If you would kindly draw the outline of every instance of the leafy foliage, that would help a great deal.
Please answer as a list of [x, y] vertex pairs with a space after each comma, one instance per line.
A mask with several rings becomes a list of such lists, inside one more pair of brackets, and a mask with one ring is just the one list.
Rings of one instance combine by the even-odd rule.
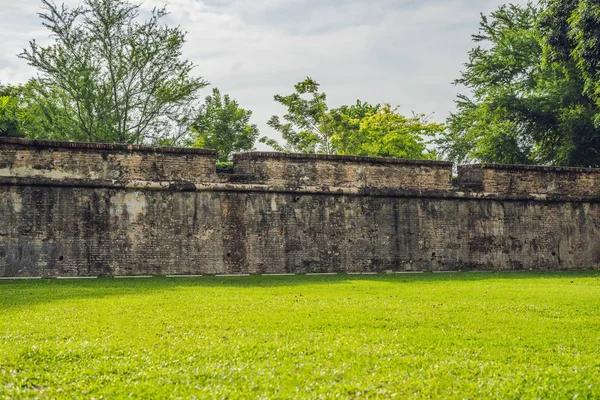
[[373, 114], [378, 112], [381, 107], [381, 104], [373, 105], [357, 100], [356, 104], [350, 106], [344, 105], [336, 109], [330, 110], [330, 123], [334, 133], [331, 138], [333, 146], [339, 154], [354, 155], [363, 155], [364, 151], [362, 147], [366, 138], [361, 132], [361, 121], [365, 118]]
[[61, 90], [53, 86], [45, 86], [40, 80], [32, 79], [23, 87], [19, 104], [22, 128], [27, 137], [37, 139], [88, 141], [88, 137], [83, 133], [73, 121], [77, 118], [74, 110], [72, 109], [70, 100]]
[[20, 86], [6, 86], [0, 87], [0, 135], [15, 136], [27, 136], [31, 138], [45, 138], [50, 132], [53, 138], [71, 140], [77, 138], [76, 131], [71, 123], [71, 119], [67, 117], [69, 111], [64, 106], [64, 97], [51, 92], [46, 88], [39, 86], [39, 80], [30, 80], [27, 84]]
[[207, 96], [204, 103], [191, 126], [193, 132], [191, 144], [194, 147], [218, 149], [219, 153], [219, 161], [229, 161], [233, 152], [252, 150], [259, 133], [257, 126], [249, 122], [252, 112], [239, 107], [238, 103], [227, 94], [222, 96], [219, 90], [214, 88], [211, 96]]
[[357, 116], [362, 118], [349, 119], [358, 123], [358, 129], [343, 129], [341, 134], [333, 136], [333, 143], [337, 147], [339, 154], [349, 154], [378, 157], [387, 157], [421, 159], [436, 159], [436, 153], [427, 149], [424, 137], [433, 137], [444, 130], [444, 125], [435, 123], [428, 123], [425, 115], [415, 115], [411, 117], [406, 117], [398, 113], [397, 108], [393, 108], [388, 104], [377, 106], [377, 111], [369, 110], [363, 116], [359, 112]]
[[22, 89], [21, 87], [7, 86], [0, 84], [0, 136], [24, 136], [21, 125], [22, 116], [19, 107], [19, 99]]
[[539, 23], [540, 10], [531, 4], [526, 6], [504, 5], [489, 16], [482, 16], [479, 33], [473, 36], [473, 41], [478, 45], [469, 52], [469, 60], [456, 84], [463, 85], [472, 94], [458, 96], [456, 113], [451, 114], [447, 122], [448, 130], [438, 142], [441, 149], [452, 159], [459, 162], [471, 160], [489, 162], [530, 164], [581, 165], [599, 165], [600, 135], [593, 122], [598, 107], [584, 93], [584, 80], [568, 59], [549, 59], [546, 55], [546, 38]]
[[[196, 92], [207, 84], [202, 79], [191, 77], [192, 63], [180, 57], [185, 34], [178, 29], [161, 25], [160, 21], [166, 14], [165, 9], [154, 9], [146, 22], [138, 22], [139, 6], [123, 0], [85, 0], [81, 6], [71, 9], [64, 5], [58, 6], [49, 0], [42, 0], [44, 7], [40, 16], [54, 39], [54, 43], [44, 47], [34, 41], [19, 55], [42, 74], [31, 85], [32, 104], [44, 110], [60, 111], [61, 118], [74, 127], [71, 139], [78, 140], [131, 143], [160, 142], [178, 143], [186, 134]], [[64, 138], [58, 130], [36, 130], [33, 136], [53, 139]], [[55, 126], [56, 122], [46, 113], [41, 113], [39, 126]]]
[[382, 157], [425, 158], [435, 158], [435, 153], [428, 151], [424, 137], [435, 135], [443, 130], [443, 126], [439, 124], [428, 124], [424, 115], [418, 115], [408, 118], [400, 114], [388, 104], [383, 105], [374, 105], [357, 100], [356, 104], [350, 106], [344, 105], [331, 111], [327, 106], [325, 93], [319, 91], [319, 84], [310, 77], [295, 85], [296, 92], [288, 96], [275, 95], [275, 100], [286, 106], [288, 111], [283, 118], [285, 122], [281, 122], [279, 117], [273, 116], [268, 124], [281, 133], [286, 143], [283, 147], [275, 141], [265, 137], [261, 138], [261, 142], [269, 144], [278, 151], [293, 151], [303, 153], [323, 152], [329, 154], [340, 154]]
[[18, 100], [16, 97], [8, 96], [0, 96], [0, 136], [23, 136], [19, 126], [19, 119], [17, 115], [18, 107]]
[[304, 81], [298, 83], [294, 86], [295, 92], [287, 96], [275, 95], [274, 99], [287, 108], [287, 112], [283, 117], [283, 121], [277, 116], [272, 116], [267, 124], [280, 133], [285, 143], [284, 147], [274, 140], [263, 136], [260, 141], [269, 145], [279, 151], [286, 151], [304, 153], [320, 153], [331, 154], [335, 152], [331, 142], [332, 131], [329, 122], [328, 108], [326, 102], [326, 94], [319, 91], [319, 84], [308, 76]]
[[[545, 0], [546, 8], [542, 14], [541, 23], [542, 30], [547, 38], [548, 49], [551, 59], [574, 63], [581, 74], [585, 85], [584, 92], [600, 105], [600, 3], [593, 1], [571, 0], [565, 1]], [[597, 120], [595, 125], [600, 125]]]
[[219, 162], [219, 160], [216, 164], [216, 172], [219, 173], [233, 173], [234, 171], [234, 167], [233, 162], [229, 161], [223, 162]]

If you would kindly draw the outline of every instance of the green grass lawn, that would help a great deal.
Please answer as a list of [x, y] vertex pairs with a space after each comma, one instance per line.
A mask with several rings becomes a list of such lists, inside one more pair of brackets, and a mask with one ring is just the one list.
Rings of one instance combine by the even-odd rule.
[[14, 281], [0, 281], [0, 398], [229, 398], [490, 398], [600, 398], [600, 272], [539, 273], [524, 272], [357, 276], [233, 277], [176, 278]]

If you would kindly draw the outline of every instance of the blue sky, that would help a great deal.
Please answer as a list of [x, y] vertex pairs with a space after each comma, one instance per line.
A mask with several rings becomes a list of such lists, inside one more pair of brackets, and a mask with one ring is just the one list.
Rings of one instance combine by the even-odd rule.
[[[261, 133], [277, 137], [265, 123], [272, 114], [282, 114], [283, 110], [273, 99], [273, 94], [290, 94], [295, 83], [309, 76], [317, 80], [327, 94], [331, 107], [353, 103], [358, 99], [374, 103], [388, 102], [401, 107], [401, 111], [407, 114], [413, 112], [431, 114], [431, 119], [442, 123], [453, 109], [456, 93], [461, 90], [451, 83], [457, 77], [472, 45], [470, 38], [477, 30], [481, 13], [489, 13], [505, 2], [501, 0], [264, 0], [175, 0], [169, 1], [145, 0], [142, 8], [166, 5], [170, 13], [165, 22], [188, 32], [184, 55], [197, 65], [195, 72], [254, 112], [253, 120], [261, 129]], [[21, 84], [36, 73], [16, 56], [32, 39], [47, 43], [48, 35], [36, 13], [40, 11], [41, 2], [34, 0], [0, 0], [0, 23], [3, 33], [0, 42], [0, 82]], [[77, 1], [67, 0], [66, 4], [75, 5]], [[527, 1], [512, 1], [524, 5]], [[209, 94], [210, 86], [203, 93]]]

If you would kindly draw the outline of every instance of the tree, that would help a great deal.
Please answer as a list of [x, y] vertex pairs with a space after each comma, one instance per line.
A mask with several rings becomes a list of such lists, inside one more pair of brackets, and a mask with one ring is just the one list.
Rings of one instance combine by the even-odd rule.
[[57, 139], [72, 139], [75, 133], [69, 119], [65, 117], [67, 110], [60, 106], [64, 97], [54, 95], [43, 88], [38, 86], [39, 82], [31, 79], [27, 84], [16, 86], [0, 86], [0, 135], [36, 138], [43, 138], [49, 135]]
[[410, 118], [404, 117], [388, 104], [382, 105], [374, 105], [358, 100], [351, 106], [343, 105], [339, 108], [328, 110], [325, 93], [319, 92], [319, 84], [310, 77], [295, 85], [295, 93], [287, 96], [276, 95], [274, 99], [288, 108], [283, 118], [283, 123], [278, 116], [273, 116], [268, 124], [281, 133], [286, 145], [281, 145], [274, 140], [266, 137], [261, 138], [261, 142], [269, 144], [278, 151], [293, 151], [303, 153], [315, 153], [357, 155], [380, 157], [397, 157], [426, 159], [435, 158], [436, 154], [426, 148], [425, 136], [434, 136], [443, 130], [443, 125], [427, 122], [424, 115], [416, 115]]
[[466, 68], [455, 82], [467, 88], [471, 95], [459, 95], [456, 104], [458, 110], [447, 119], [448, 129], [438, 143], [440, 148], [452, 159], [458, 162], [473, 161], [530, 164], [575, 165], [598, 165], [599, 132], [592, 123], [598, 107], [584, 93], [584, 83], [582, 77], [568, 60], [552, 60], [545, 57], [546, 38], [539, 24], [540, 10], [531, 4], [525, 6], [503, 5], [489, 16], [482, 16], [479, 32], [472, 37], [477, 46], [470, 51]]
[[19, 110], [19, 99], [22, 88], [18, 86], [7, 86], [0, 83], [0, 136], [25, 136], [21, 124], [21, 114]]
[[21, 133], [30, 138], [37, 139], [45, 139], [86, 141], [86, 137], [82, 136], [76, 125], [71, 122], [76, 117], [70, 105], [69, 99], [59, 90], [54, 87], [44, 87], [40, 81], [36, 79], [32, 79], [21, 87], [18, 98], [18, 116]]
[[330, 110], [330, 124], [334, 133], [331, 139], [333, 146], [339, 154], [353, 155], [357, 155], [361, 154], [361, 148], [366, 139], [360, 129], [362, 120], [367, 117], [375, 113], [381, 108], [381, 104], [373, 105], [357, 100], [355, 104], [350, 106], [344, 105], [336, 109]]
[[17, 115], [18, 109], [18, 101], [17, 97], [9, 96], [0, 96], [0, 136], [25, 136], [20, 128], [19, 119]]
[[436, 153], [427, 149], [425, 137], [433, 137], [444, 130], [444, 125], [436, 123], [429, 123], [424, 115], [414, 115], [410, 117], [406, 117], [398, 113], [396, 109], [387, 104], [381, 106], [371, 107], [370, 111], [366, 106], [361, 109], [366, 110], [365, 114], [357, 113], [358, 129], [343, 129], [342, 134], [334, 136], [333, 143], [337, 146], [339, 154], [348, 154], [378, 157], [388, 157], [418, 159], [436, 159]]
[[[44, 48], [34, 41], [19, 55], [42, 74], [32, 86], [34, 102], [52, 97], [61, 100], [57, 108], [64, 109], [62, 115], [74, 128], [74, 140], [132, 143], [177, 143], [185, 136], [197, 91], [208, 84], [201, 79], [190, 76], [193, 65], [190, 61], [180, 59], [185, 34], [177, 28], [171, 28], [161, 24], [161, 20], [166, 14], [165, 8], [153, 9], [148, 21], [138, 22], [140, 6], [123, 0], [84, 0], [83, 5], [71, 9], [64, 5], [58, 6], [49, 0], [43, 0], [43, 11], [40, 15], [44, 26], [51, 31], [54, 43]], [[58, 138], [52, 130], [46, 136], [51, 139]]]
[[287, 112], [283, 117], [284, 122], [277, 116], [272, 116], [267, 124], [280, 133], [285, 142], [284, 146], [279, 145], [275, 140], [264, 137], [259, 140], [279, 151], [287, 151], [303, 153], [320, 153], [331, 154], [335, 152], [331, 142], [332, 133], [326, 100], [326, 94], [319, 91], [319, 84], [308, 76], [304, 81], [298, 83], [294, 86], [295, 92], [287, 96], [275, 95], [274, 99], [287, 108]]
[[[584, 92], [600, 105], [600, 4], [593, 1], [570, 0], [566, 1], [545, 0], [546, 8], [541, 17], [541, 27], [547, 41], [550, 59], [568, 63], [573, 62], [583, 78], [584, 84]], [[600, 125], [597, 120], [595, 125]]]
[[196, 147], [217, 149], [219, 153], [219, 161], [227, 161], [231, 159], [231, 153], [238, 151], [247, 151], [252, 150], [259, 133], [257, 126], [249, 122], [252, 112], [239, 107], [238, 103], [226, 94], [222, 96], [219, 90], [214, 88], [211, 96], [207, 96], [204, 103], [192, 124], [193, 138], [189, 145]]

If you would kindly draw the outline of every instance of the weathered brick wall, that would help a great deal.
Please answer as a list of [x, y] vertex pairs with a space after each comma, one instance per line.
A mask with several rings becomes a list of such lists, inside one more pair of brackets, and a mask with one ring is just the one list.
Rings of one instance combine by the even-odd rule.
[[[13, 142], [0, 145], [0, 160], [15, 159], [22, 155], [49, 152], [71, 160], [78, 179], [53, 174], [57, 164], [65, 171], [64, 163], [48, 162], [28, 171], [21, 163], [22, 175], [8, 174], [16, 163], [1, 168], [0, 181], [0, 276], [42, 276], [291, 272], [531, 269], [599, 268], [600, 264], [600, 196], [584, 191], [543, 197], [542, 186], [531, 185], [532, 191], [506, 191], [504, 183], [477, 185], [452, 188], [446, 181], [446, 164], [413, 162], [383, 163], [389, 176], [353, 182], [347, 177], [356, 175], [357, 161], [334, 157], [312, 158], [328, 168], [307, 175], [310, 158], [264, 154], [236, 156], [236, 179], [217, 179], [213, 173], [214, 153], [180, 153], [161, 149], [117, 149], [111, 146], [97, 149], [24, 142]], [[111, 180], [111, 169], [103, 175], [87, 175], [95, 167], [85, 157], [115, 151], [124, 159], [138, 155], [166, 161], [168, 157], [178, 157], [178, 167], [163, 164], [163, 171], [172, 168], [173, 177], [145, 171]], [[487, 168], [460, 168], [459, 183], [473, 183]], [[597, 171], [568, 170], [575, 182], [583, 182]], [[188, 157], [205, 172], [206, 180], [181, 159]], [[301, 165], [297, 177], [282, 158]], [[362, 170], [380, 167], [376, 159]], [[430, 180], [439, 172], [442, 182]], [[261, 160], [251, 167], [243, 162]], [[323, 191], [319, 183], [331, 187]], [[136, 184], [123, 177], [132, 176]]]
[[0, 138], [0, 176], [52, 178], [50, 179], [122, 180], [213, 182], [216, 178], [216, 164], [217, 152], [212, 150], [185, 148], [159, 148], [143, 146], [90, 143], [56, 142], [40, 141], [10, 138]]
[[600, 169], [532, 166], [488, 164], [460, 165], [458, 169], [460, 178], [459, 183], [465, 187], [488, 193], [517, 195], [530, 194], [568, 196], [584, 196], [600, 197]]
[[451, 190], [452, 166], [451, 162], [377, 158], [350, 156], [333, 156], [309, 154], [293, 154], [266, 152], [234, 154], [235, 174], [247, 174], [255, 176], [257, 182], [285, 186], [308, 186], [349, 187], [358, 188], [369, 187], [381, 189], [396, 188], [402, 188], [408, 190]]

